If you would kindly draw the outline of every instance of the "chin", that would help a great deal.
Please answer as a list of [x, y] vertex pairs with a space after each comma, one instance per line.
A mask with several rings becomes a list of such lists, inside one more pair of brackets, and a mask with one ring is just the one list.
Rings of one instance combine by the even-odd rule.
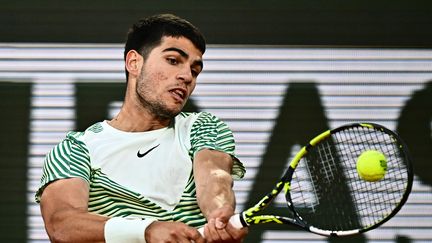
[[170, 119], [175, 117], [183, 110], [179, 109], [168, 109], [164, 110], [159, 110], [158, 115], [160, 117], [168, 119], [168, 118]]

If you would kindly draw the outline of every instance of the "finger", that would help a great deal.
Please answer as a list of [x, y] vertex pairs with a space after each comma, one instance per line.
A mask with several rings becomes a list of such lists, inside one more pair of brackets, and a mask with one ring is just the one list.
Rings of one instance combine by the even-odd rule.
[[196, 243], [205, 243], [205, 239], [203, 237], [195, 228], [191, 228], [191, 229], [187, 231], [187, 235], [189, 240], [191, 240]]
[[215, 223], [215, 227], [220, 230], [225, 228], [227, 224], [227, 220], [226, 222], [221, 218], [216, 218]]
[[219, 218], [216, 218], [215, 222], [215, 226], [217, 230], [219, 236], [221, 240], [226, 241], [232, 241], [233, 239], [233, 238], [226, 230], [227, 222], [223, 222], [223, 219]]
[[191, 243], [191, 240], [188, 239], [184, 237], [179, 237], [173, 242], [184, 243]]
[[203, 235], [206, 241], [209, 242], [210, 242], [210, 239], [212, 239], [211, 232], [210, 234], [208, 223], [204, 225], [204, 230], [203, 228], [204, 232], [203, 230], [204, 234]]
[[209, 242], [216, 242], [220, 241], [221, 237], [219, 235], [218, 231], [215, 226], [215, 221], [214, 219], [210, 219], [205, 227], [204, 231], [205, 233], [205, 239]]
[[223, 242], [231, 242], [235, 239], [224, 229], [219, 229], [221, 230], [217, 230], [218, 234], [220, 238]]
[[206, 240], [203, 238], [201, 237], [197, 239], [193, 239], [189, 242], [198, 243], [206, 243]]
[[248, 227], [244, 227], [240, 229], [235, 227], [230, 224], [228, 224], [226, 228], [225, 228], [228, 233], [229, 234], [231, 235], [233, 239], [238, 241], [239, 240], [243, 239], [248, 233]]
[[192, 229], [189, 227], [185, 227], [182, 232], [178, 235], [176, 235], [176, 238], [174, 242], [183, 243], [197, 242], [192, 238], [193, 232], [192, 234]]

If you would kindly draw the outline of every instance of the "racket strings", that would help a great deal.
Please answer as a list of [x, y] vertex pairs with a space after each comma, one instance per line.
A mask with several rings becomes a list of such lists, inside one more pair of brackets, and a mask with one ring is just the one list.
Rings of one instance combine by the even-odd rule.
[[349, 135], [345, 135], [341, 141], [348, 141], [357, 145], [350, 148], [356, 148], [353, 154], [359, 155], [366, 150], [376, 150], [382, 152], [387, 157], [388, 169], [384, 179], [380, 181], [371, 183], [360, 179], [354, 167], [355, 163], [348, 163], [354, 159], [345, 154], [344, 163], [345, 172], [350, 180], [348, 182], [355, 207], [362, 226], [365, 227], [376, 224], [391, 213], [397, 206], [403, 197], [407, 185], [408, 177], [406, 162], [404, 157], [401, 153], [400, 146], [397, 142], [396, 138], [382, 131], [379, 131], [365, 127], [358, 127], [354, 129], [354, 139], [349, 139]]
[[[310, 224], [323, 229], [340, 230], [361, 229], [378, 223], [388, 216], [400, 202], [406, 189], [408, 179], [406, 162], [397, 139], [383, 131], [372, 128], [359, 126], [339, 131], [333, 134], [330, 138], [323, 141], [312, 148], [304, 159], [298, 165], [305, 168], [295, 172], [292, 183], [292, 199], [297, 211]], [[383, 180], [376, 182], [368, 182], [361, 179], [356, 170], [356, 162], [359, 155], [366, 150], [378, 150], [387, 156], [388, 170]]]
[[315, 208], [319, 203], [319, 199], [317, 196], [317, 191], [314, 183], [311, 177], [311, 173], [309, 168], [308, 163], [300, 163], [295, 171], [293, 180], [291, 182], [291, 189], [290, 193], [291, 199], [295, 204], [297, 210], [306, 210], [311, 212], [309, 213], [315, 213]]

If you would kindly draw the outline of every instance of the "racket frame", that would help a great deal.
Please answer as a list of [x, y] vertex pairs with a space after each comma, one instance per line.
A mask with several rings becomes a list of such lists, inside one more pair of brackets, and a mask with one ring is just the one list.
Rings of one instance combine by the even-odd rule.
[[[378, 227], [386, 222], [391, 218], [398, 213], [407, 200], [412, 188], [413, 180], [413, 171], [410, 157], [406, 146], [402, 139], [394, 132], [381, 125], [373, 123], [350, 123], [334, 129], [325, 131], [314, 138], [305, 146], [303, 146], [290, 162], [289, 166], [280, 180], [269, 193], [264, 196], [260, 201], [250, 208], [241, 213], [233, 216], [239, 218], [234, 220], [235, 221], [245, 227], [252, 225], [268, 223], [289, 224], [297, 226], [313, 233], [325, 236], [347, 236], [365, 232]], [[405, 160], [407, 163], [408, 180], [406, 189], [401, 200], [394, 210], [380, 221], [366, 228], [340, 231], [323, 230], [313, 226], [304, 221], [299, 213], [295, 209], [290, 196], [291, 182], [295, 170], [302, 157], [306, 155], [310, 149], [333, 134], [352, 127], [365, 127], [378, 130], [390, 135], [396, 139], [401, 148], [404, 152]], [[283, 216], [273, 215], [257, 215], [257, 213], [265, 209], [276, 197], [284, 189], [287, 201], [287, 205], [290, 209], [293, 215], [292, 218]]]

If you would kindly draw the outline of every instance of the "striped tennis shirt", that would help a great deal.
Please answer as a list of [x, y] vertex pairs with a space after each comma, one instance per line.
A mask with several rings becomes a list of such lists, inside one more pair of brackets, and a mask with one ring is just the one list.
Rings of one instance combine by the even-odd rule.
[[[94, 124], [83, 132], [70, 132], [63, 141], [53, 148], [46, 156], [40, 185], [35, 197], [38, 203], [44, 188], [50, 183], [58, 179], [73, 178], [81, 178], [89, 184], [89, 194], [88, 211], [111, 217], [153, 218], [162, 221], [179, 221], [195, 227], [203, 226], [206, 221], [197, 204], [195, 185], [192, 169], [193, 158], [198, 151], [205, 148], [221, 151], [231, 155], [235, 158], [234, 150], [235, 146], [232, 132], [226, 124], [213, 115], [206, 112], [192, 113], [183, 113], [176, 116], [168, 127], [145, 132], [126, 132], [118, 130], [112, 127], [105, 121]], [[235, 159], [232, 174], [234, 179], [242, 178], [245, 170], [241, 162]]]

